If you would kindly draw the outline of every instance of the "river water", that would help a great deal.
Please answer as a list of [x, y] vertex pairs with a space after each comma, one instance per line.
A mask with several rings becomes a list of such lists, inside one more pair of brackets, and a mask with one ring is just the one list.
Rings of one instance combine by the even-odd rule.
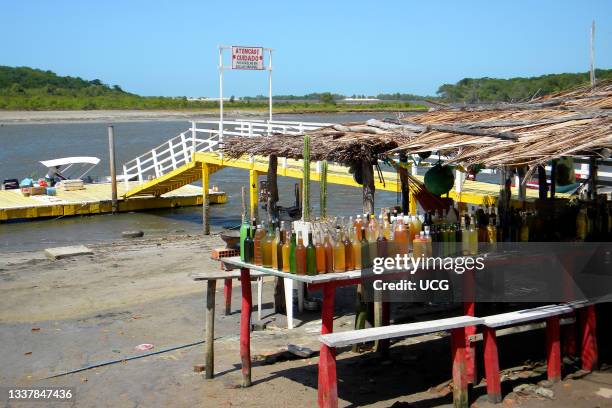
[[[62, 218], [0, 224], [0, 251], [32, 250], [48, 247], [80, 243], [90, 243], [120, 239], [122, 230], [142, 229], [148, 237], [178, 233], [198, 234], [202, 230], [201, 207], [184, 208], [120, 214]], [[103, 177], [109, 174], [108, 155], [107, 123], [80, 122], [76, 123], [31, 124], [3, 124], [0, 128], [0, 179], [13, 178], [21, 179], [27, 176], [44, 176], [46, 169], [37, 161], [70, 156], [97, 156], [102, 161], [90, 174], [95, 177]], [[175, 136], [189, 127], [188, 121], [158, 121], [124, 122], [114, 123], [118, 166]], [[240, 222], [241, 204], [240, 191], [242, 186], [248, 187], [248, 171], [231, 168], [225, 168], [211, 176], [211, 182], [228, 194], [228, 204], [211, 206], [211, 221], [214, 231]], [[328, 213], [334, 215], [351, 215], [361, 212], [361, 189], [329, 184], [328, 189]], [[394, 116], [390, 113], [381, 114], [275, 115], [276, 120], [341, 123]], [[279, 177], [280, 205], [292, 206], [294, 179]], [[389, 192], [376, 192], [376, 208], [395, 205], [399, 199], [397, 194]], [[319, 194], [318, 183], [312, 182], [312, 204], [314, 211], [318, 211]]]

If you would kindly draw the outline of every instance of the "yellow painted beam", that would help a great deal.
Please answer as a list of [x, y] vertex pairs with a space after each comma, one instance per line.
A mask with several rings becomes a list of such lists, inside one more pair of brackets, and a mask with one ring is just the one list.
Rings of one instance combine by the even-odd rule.
[[259, 172], [256, 170], [249, 170], [249, 192], [250, 212], [252, 220], [258, 218], [258, 180]]

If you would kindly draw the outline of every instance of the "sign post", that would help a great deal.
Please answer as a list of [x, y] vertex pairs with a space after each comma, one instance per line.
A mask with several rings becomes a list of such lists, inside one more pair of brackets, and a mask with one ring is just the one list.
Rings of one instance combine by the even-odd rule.
[[[223, 137], [223, 119], [224, 115], [223, 104], [223, 73], [224, 69], [239, 70], [268, 70], [269, 94], [269, 123], [272, 119], [272, 48], [240, 46], [219, 46], [219, 80], [220, 110], [219, 133], [221, 141]], [[228, 48], [231, 53], [231, 66], [223, 66], [223, 51]], [[268, 67], [265, 66], [264, 57], [264, 52], [268, 52]]]

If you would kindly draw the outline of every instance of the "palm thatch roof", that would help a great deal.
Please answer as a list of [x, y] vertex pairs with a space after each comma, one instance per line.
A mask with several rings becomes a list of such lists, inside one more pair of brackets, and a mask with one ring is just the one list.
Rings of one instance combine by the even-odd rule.
[[[385, 121], [373, 120], [357, 124], [335, 125], [311, 132], [311, 160], [327, 160], [343, 163], [365, 160], [372, 161], [376, 158], [403, 152], [408, 154], [433, 151], [449, 157], [449, 161], [466, 165], [479, 164], [489, 167], [508, 166], [528, 166], [532, 170], [553, 158], [573, 155], [606, 157], [612, 150], [612, 81], [604, 81], [593, 88], [586, 86], [566, 92], [539, 98], [526, 103], [512, 104], [502, 104], [465, 108], [454, 108], [446, 107], [396, 120]], [[269, 155], [300, 159], [302, 150], [302, 136], [285, 134], [250, 139], [232, 138], [225, 141], [223, 150], [229, 157], [238, 157], [244, 154]]]

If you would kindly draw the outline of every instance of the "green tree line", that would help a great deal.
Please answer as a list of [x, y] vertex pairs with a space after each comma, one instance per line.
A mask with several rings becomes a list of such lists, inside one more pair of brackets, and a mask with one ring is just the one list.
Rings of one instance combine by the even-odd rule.
[[[533, 77], [519, 77], [507, 79], [485, 78], [464, 78], [454, 84], [445, 84], [439, 87], [437, 94], [444, 100], [452, 102], [478, 103], [499, 102], [515, 102], [527, 100], [534, 97], [564, 91], [589, 82], [590, 78], [588, 72], [574, 73], [552, 74]], [[597, 69], [595, 77], [599, 80], [612, 78], [612, 69]]]

